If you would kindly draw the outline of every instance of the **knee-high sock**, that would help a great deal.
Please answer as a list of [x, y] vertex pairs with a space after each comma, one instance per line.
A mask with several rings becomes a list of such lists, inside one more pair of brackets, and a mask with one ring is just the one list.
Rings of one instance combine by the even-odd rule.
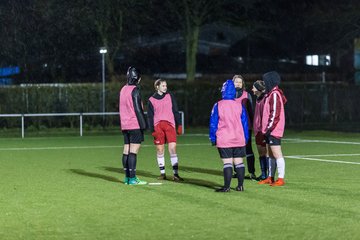
[[226, 163], [226, 165], [225, 163], [223, 167], [224, 181], [224, 187], [226, 188], [230, 188], [231, 181], [232, 177], [232, 173], [233, 169], [232, 168], [232, 164], [230, 163]]
[[[255, 174], [255, 159], [254, 154], [252, 148], [252, 146], [251, 137], [250, 137], [246, 145], [246, 156], [248, 172], [252, 174]], [[249, 130], [249, 136], [251, 136], [251, 130]]]
[[165, 174], [165, 163], [164, 154], [159, 155], [158, 153], [157, 158], [157, 160], [160, 171], [161, 174]]
[[268, 177], [267, 176], [267, 160], [266, 156], [260, 156], [259, 158], [260, 166], [262, 174], [262, 176]]
[[284, 158], [280, 158], [276, 159], [278, 174], [278, 178], [284, 178], [285, 174], [285, 162]]
[[253, 154], [249, 154], [248, 156], [247, 154], [246, 161], [247, 159], [248, 172], [251, 174], [255, 174], [255, 158]]
[[277, 166], [276, 160], [272, 158], [269, 157], [269, 176], [274, 178]]
[[170, 154], [171, 164], [172, 164], [173, 172], [174, 174], [178, 174], [178, 159], [177, 154]]
[[137, 154], [133, 153], [129, 153], [128, 158], [128, 162], [129, 176], [130, 178], [134, 178], [136, 175], [136, 166], [137, 158]]
[[242, 163], [235, 165], [235, 170], [237, 174], [238, 182], [238, 187], [243, 186], [244, 179], [245, 173], [245, 165]]
[[123, 154], [122, 159], [123, 169], [126, 177], [129, 177], [128, 160], [128, 156], [127, 154]]

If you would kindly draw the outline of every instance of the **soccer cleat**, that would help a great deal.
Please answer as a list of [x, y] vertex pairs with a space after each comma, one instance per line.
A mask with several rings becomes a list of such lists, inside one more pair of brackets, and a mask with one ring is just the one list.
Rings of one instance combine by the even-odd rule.
[[156, 179], [161, 180], [167, 180], [166, 175], [167, 174], [162, 174]]
[[244, 187], [242, 186], [238, 186], [234, 189], [237, 191], [244, 191]]
[[215, 190], [215, 192], [230, 192], [230, 188], [222, 187], [220, 188]]
[[178, 175], [179, 174], [174, 174], [173, 179], [173, 181], [178, 182], [183, 181], [185, 180]]
[[135, 177], [133, 178], [129, 178], [128, 185], [145, 185], [148, 183], [145, 181], [143, 181], [138, 178], [139, 177]]
[[277, 181], [269, 185], [272, 186], [281, 186], [285, 185], [284, 179], [282, 178], [278, 178]]
[[129, 177], [125, 177], [124, 180], [124, 184], [128, 185], [129, 179]]
[[249, 179], [255, 181], [257, 180], [257, 178], [255, 174], [253, 173], [251, 173], [249, 174], [244, 177], [245, 179]]
[[233, 178], [237, 178], [237, 174], [235, 172], [232, 177]]
[[274, 181], [272, 177], [267, 177], [267, 178], [263, 180], [258, 182], [258, 184], [270, 184], [274, 183]]
[[265, 180], [267, 178], [266, 175], [262, 174], [258, 177], [257, 178], [256, 180], [258, 181]]

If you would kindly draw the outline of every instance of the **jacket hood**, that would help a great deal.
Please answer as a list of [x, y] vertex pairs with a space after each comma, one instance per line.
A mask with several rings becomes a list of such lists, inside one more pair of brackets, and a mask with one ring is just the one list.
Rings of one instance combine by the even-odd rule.
[[262, 78], [265, 83], [266, 94], [267, 93], [269, 93], [272, 89], [280, 84], [281, 80], [280, 75], [275, 71], [270, 71], [272, 72], [268, 72], [263, 75]]
[[234, 84], [232, 80], [226, 80], [226, 82], [224, 82], [221, 90], [222, 96], [223, 99], [227, 99], [227, 100], [231, 99], [235, 99], [236, 93], [235, 85]]

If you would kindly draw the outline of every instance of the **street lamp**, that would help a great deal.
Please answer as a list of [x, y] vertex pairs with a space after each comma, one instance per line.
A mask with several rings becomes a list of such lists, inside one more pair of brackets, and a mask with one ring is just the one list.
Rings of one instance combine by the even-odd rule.
[[101, 47], [99, 51], [102, 56], [102, 111], [104, 114], [105, 110], [105, 55], [107, 52], [107, 51], [106, 47]]

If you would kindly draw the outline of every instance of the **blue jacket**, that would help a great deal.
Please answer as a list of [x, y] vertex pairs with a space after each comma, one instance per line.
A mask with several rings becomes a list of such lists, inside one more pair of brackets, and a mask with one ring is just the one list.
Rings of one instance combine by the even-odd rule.
[[[209, 138], [212, 144], [212, 145], [216, 145], [216, 134], [218, 127], [219, 118], [218, 111], [218, 104], [216, 103], [213, 108], [211, 114], [210, 118], [209, 133]], [[221, 88], [222, 95], [222, 99], [231, 101], [235, 101], [236, 91], [234, 84], [232, 80], [227, 80], [223, 85], [222, 90]], [[248, 142], [250, 135], [249, 137], [248, 124], [248, 120], [245, 106], [242, 106], [242, 111], [241, 116], [240, 116], [243, 128], [245, 138], [246, 142]]]

